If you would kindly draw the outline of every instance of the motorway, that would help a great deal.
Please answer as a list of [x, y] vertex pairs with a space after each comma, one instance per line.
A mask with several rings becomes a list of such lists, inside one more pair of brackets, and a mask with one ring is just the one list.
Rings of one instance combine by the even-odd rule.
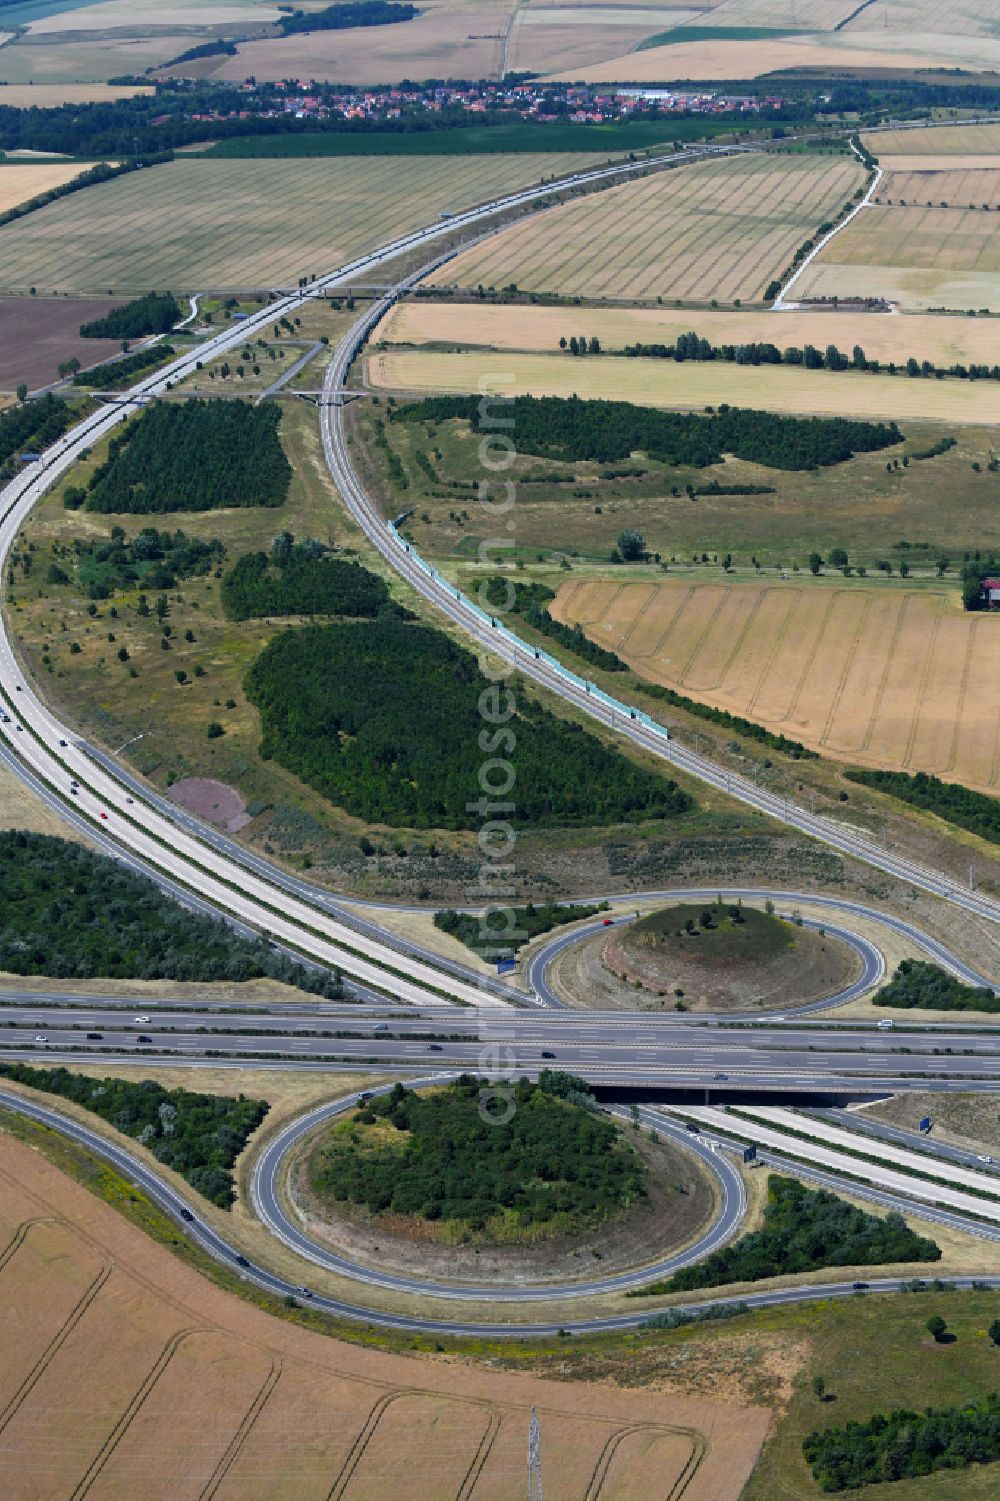
[[[762, 813], [843, 853], [941, 898], [945, 902], [993, 921], [1000, 921], [1000, 903], [966, 887], [944, 874], [890, 851], [861, 831], [800, 807], [792, 799], [757, 786], [753, 780], [720, 767], [710, 759], [677, 743], [664, 725], [646, 713], [613, 698], [545, 652], [523, 641], [499, 619], [499, 611], [489, 614], [418, 555], [393, 524], [383, 518], [354, 469], [343, 421], [344, 403], [331, 398], [319, 411], [325, 456], [334, 484], [358, 525], [384, 560], [429, 603], [452, 621], [486, 653], [499, 658], [576, 709], [650, 754]], [[347, 386], [352, 364], [365, 340], [398, 298], [394, 291], [363, 313], [335, 351], [325, 374], [325, 389], [332, 393]], [[414, 286], [430, 268], [408, 277], [401, 288]], [[494, 509], [510, 502], [485, 502]], [[500, 398], [492, 398], [493, 409], [500, 405]]]
[[[0, 729], [14, 764], [26, 766], [33, 779], [117, 849], [208, 905], [315, 962], [335, 967], [364, 991], [415, 1004], [439, 999], [477, 1006], [503, 1006], [507, 999], [491, 985], [462, 977], [433, 957], [404, 950], [383, 933], [348, 922], [331, 897], [319, 902], [290, 890], [288, 880], [261, 858], [237, 854], [197, 822], [168, 815], [148, 789], [125, 777], [112, 758], [96, 755], [53, 715], [22, 678], [7, 630], [0, 635], [0, 703], [10, 719]], [[552, 659], [524, 645], [449, 586], [412, 553], [375, 510], [353, 473], [344, 439], [339, 403], [321, 409], [324, 445], [333, 475], [346, 503], [382, 553], [432, 602], [443, 608], [483, 645], [511, 660], [566, 699], [614, 725], [615, 729], [675, 764], [846, 853], [854, 854], [996, 921], [1000, 905], [896, 857], [829, 820], [816, 817], [677, 746], [663, 727], [623, 705], [617, 707]], [[286, 313], [401, 254], [465, 225], [477, 227], [504, 209], [529, 205], [565, 186], [584, 185], [647, 169], [645, 162], [591, 172], [517, 193], [401, 239], [280, 300], [202, 344], [136, 386], [129, 402], [93, 413], [44, 454], [40, 465], [27, 467], [0, 495], [0, 568], [27, 513], [49, 486], [72, 466], [80, 453], [148, 399], [191, 372], [199, 361], [226, 352]], [[397, 294], [391, 293], [360, 318], [334, 354], [324, 383], [331, 392], [342, 388], [363, 339]]]
[[[573, 1334], [622, 1331], [639, 1327], [651, 1316], [651, 1309], [640, 1306], [628, 1314], [527, 1323], [503, 1318], [486, 1323], [397, 1314], [313, 1292], [252, 1261], [200, 1217], [197, 1196], [179, 1194], [127, 1148], [87, 1126], [9, 1090], [0, 1088], [0, 1104], [64, 1135], [109, 1162], [172, 1218], [178, 1229], [215, 1260], [237, 1274], [243, 1280], [277, 1297], [294, 1297], [322, 1311], [377, 1327], [424, 1333], [475, 1336], [556, 1335], [561, 1329]], [[857, 1296], [856, 1283], [835, 1278], [827, 1282], [733, 1295], [713, 1289], [707, 1297], [684, 1304], [685, 1311], [735, 1304], [754, 1309]], [[870, 1292], [896, 1292], [907, 1285], [907, 1279], [871, 1276], [863, 1285]], [[978, 1275], [949, 1279], [954, 1287], [1000, 1287], [1000, 1276]], [[665, 1126], [661, 1117], [641, 1112], [642, 1123], [660, 1130]], [[885, 1196], [852, 1187], [854, 1195], [884, 1203]], [[839, 1187], [837, 1180], [816, 1171], [801, 1175]], [[766, 1164], [782, 1168], [782, 1158], [767, 1156]]]
[[[306, 963], [338, 969], [363, 1005], [348, 1009], [316, 1004], [254, 1010], [143, 1002], [130, 1022], [116, 1003], [84, 995], [72, 1002], [11, 990], [0, 996], [0, 1051], [23, 1060], [78, 1061], [87, 1047], [94, 1059], [214, 1067], [234, 1056], [266, 1068], [422, 1070], [433, 1046], [435, 1067], [483, 1069], [484, 1046], [510, 1048], [510, 1070], [534, 1075], [550, 1057], [603, 1086], [699, 1087], [714, 1097], [747, 1089], [861, 1093], [926, 1088], [1000, 1090], [1000, 1035], [981, 1028], [899, 1026], [891, 1034], [856, 1025], [791, 1028], [770, 1014], [746, 1019], [556, 1012], [546, 973], [555, 951], [580, 935], [559, 935], [532, 959], [533, 1010], [514, 1010], [532, 998], [409, 943], [351, 911], [343, 899], [287, 874], [179, 809], [60, 722], [24, 678], [5, 626], [0, 641], [0, 758], [100, 848], [148, 875], [193, 910], [226, 916], [241, 932], [259, 933]], [[428, 566], [378, 513], [353, 471], [339, 396], [363, 341], [399, 293], [396, 289], [363, 314], [335, 352], [324, 381], [329, 401], [319, 409], [324, 448], [337, 491], [375, 547], [407, 581], [478, 644], [634, 744], [786, 825], [991, 921], [1000, 921], [1000, 904], [885, 849], [862, 833], [806, 811], [678, 744], [658, 721], [606, 696], [553, 658], [523, 642]], [[202, 362], [238, 347], [280, 317], [409, 251], [560, 191], [647, 170], [641, 162], [589, 172], [513, 194], [407, 236], [271, 304], [139, 383], [122, 403], [94, 411], [0, 492], [0, 569], [33, 505], [95, 442]], [[58, 1128], [116, 1162], [215, 1256], [232, 1264], [238, 1253], [206, 1225], [138, 1159], [80, 1124], [0, 1089], [0, 1101]], [[971, 983], [986, 983], [940, 944], [900, 920], [858, 904], [782, 893], [779, 901], [805, 900], [891, 926]], [[498, 1328], [392, 1316], [317, 1297], [317, 1306], [402, 1328], [496, 1332]], [[856, 949], [864, 974], [840, 1004], [880, 978], [884, 962], [877, 946], [838, 925], [837, 934]], [[851, 1284], [837, 1283], [741, 1298], [751, 1306], [852, 1293]], [[714, 1234], [730, 1234], [743, 1209], [730, 1182]], [[241, 1274], [282, 1295], [294, 1289], [264, 1269], [240, 1264]], [[565, 1328], [622, 1328], [642, 1322], [641, 1312]], [[640, 1106], [641, 1120], [668, 1131], [662, 1116]], [[265, 1180], [260, 1178], [262, 1214], [274, 1213]], [[386, 1007], [409, 1006], [409, 1017], [386, 1020]], [[717, 1174], [735, 1173], [723, 1154], [715, 1151]], [[544, 1297], [580, 1295], [578, 1289], [545, 1290]], [[898, 1287], [895, 1279], [878, 1279], [871, 1287]]]

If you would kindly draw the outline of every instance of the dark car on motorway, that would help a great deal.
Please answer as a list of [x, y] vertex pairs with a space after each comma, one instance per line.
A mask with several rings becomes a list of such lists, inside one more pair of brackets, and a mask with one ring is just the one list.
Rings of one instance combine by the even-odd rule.
[[553, 1059], [557, 1056], [553, 1051], [543, 1050], [541, 1053], [541, 1057], [544, 1059]]
[[432, 1043], [428, 1045], [427, 1050], [429, 1052], [440, 1052], [443, 1050], [441, 1044]]
[[87, 1040], [103, 1040], [103, 1034], [99, 1032], [88, 1032], [86, 1035]]
[[193, 1213], [185, 1207], [180, 1208], [180, 1217], [187, 1222], [191, 1222], [195, 1219]]
[[137, 1037], [138, 1044], [152, 1044], [153, 1040], [150, 1036], [142, 1034]]

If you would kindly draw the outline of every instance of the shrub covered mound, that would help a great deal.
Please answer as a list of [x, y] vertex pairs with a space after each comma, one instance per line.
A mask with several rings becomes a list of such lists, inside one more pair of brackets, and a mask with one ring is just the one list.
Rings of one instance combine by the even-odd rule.
[[107, 461], [95, 470], [88, 484], [86, 510], [110, 513], [163, 513], [185, 510], [194, 512], [227, 507], [277, 507], [285, 501], [292, 473], [278, 436], [280, 413], [273, 403], [254, 408], [240, 400], [191, 400], [178, 404], [162, 401], [148, 408], [118, 436], [110, 440]]
[[933, 963], [906, 959], [900, 963], [893, 978], [874, 998], [875, 1004], [901, 1009], [911, 1008], [941, 1010], [993, 1012], [1000, 1011], [1000, 997], [992, 989], [967, 985]]
[[870, 1484], [924, 1476], [940, 1470], [961, 1470], [972, 1464], [983, 1464], [1000, 1460], [1000, 1395], [992, 1393], [961, 1407], [937, 1409], [927, 1407], [921, 1412], [897, 1409], [887, 1414], [877, 1413], [866, 1422], [856, 1422], [811, 1433], [803, 1442], [803, 1454], [824, 1494], [854, 1490]]
[[[477, 804], [480, 770], [490, 758], [508, 758], [517, 777], [508, 787], [502, 761], [491, 782], [498, 791], [489, 802], [512, 802], [511, 821], [526, 826], [590, 825], [679, 814], [691, 808], [693, 801], [670, 780], [637, 767], [578, 726], [562, 720], [519, 694], [516, 714], [506, 720], [508, 690], [490, 687], [474, 657], [439, 631], [389, 618], [370, 623], [313, 626], [282, 632], [270, 642], [245, 676], [246, 695], [260, 711], [263, 732], [261, 755], [278, 761], [334, 802], [366, 820], [417, 828], [479, 828], [484, 817]], [[495, 713], [497, 718], [483, 718], [482, 696]]]
[[246, 620], [254, 617], [300, 615], [341, 615], [351, 617], [371, 617], [394, 610], [385, 581], [357, 562], [329, 557], [327, 545], [309, 538], [297, 543], [288, 531], [276, 538], [269, 555], [261, 551], [244, 555], [222, 579], [221, 596], [226, 615], [235, 620]]
[[764, 1227], [740, 1238], [696, 1264], [682, 1269], [665, 1281], [648, 1286], [629, 1296], [645, 1296], [802, 1273], [823, 1268], [939, 1260], [942, 1252], [932, 1240], [915, 1235], [896, 1211], [882, 1219], [858, 1209], [825, 1190], [809, 1190], [796, 1180], [770, 1175]]
[[659, 910], [629, 925], [620, 938], [623, 950], [680, 955], [706, 965], [721, 965], [762, 963], [784, 952], [795, 943], [796, 931], [788, 922], [755, 908], [715, 902], [707, 904], [683, 904]]
[[269, 1108], [266, 1101], [195, 1093], [182, 1088], [169, 1090], [153, 1080], [137, 1081], [107, 1077], [100, 1080], [74, 1074], [62, 1067], [43, 1069], [7, 1062], [0, 1064], [0, 1076], [73, 1101], [107, 1121], [119, 1131], [146, 1146], [158, 1160], [181, 1174], [193, 1188], [220, 1207], [229, 1208], [235, 1198], [231, 1169], [253, 1131], [260, 1125]]
[[114, 860], [55, 837], [19, 831], [1, 831], [0, 840], [0, 972], [56, 978], [123, 978], [192, 981], [241, 981], [267, 976], [334, 999], [342, 994], [338, 975], [311, 969], [272, 950], [265, 942], [240, 938], [224, 921], [193, 913], [166, 897], [151, 880], [131, 872]]
[[[515, 1086], [509, 1120], [501, 1105], [495, 1119], [484, 1119], [479, 1106], [489, 1083], [468, 1074], [432, 1093], [419, 1095], [400, 1084], [360, 1109], [353, 1119], [336, 1127], [318, 1160], [313, 1185], [318, 1193], [367, 1208], [374, 1213], [390, 1212], [431, 1221], [457, 1222], [468, 1229], [507, 1238], [516, 1231], [565, 1233], [601, 1223], [645, 1195], [645, 1165], [612, 1124], [576, 1103], [577, 1091], [564, 1088], [565, 1076], [544, 1074], [537, 1085], [524, 1081]], [[569, 1097], [560, 1098], [542, 1085], [548, 1083]]]
[[[660, 411], [626, 402], [572, 398], [517, 396], [503, 411], [513, 422], [519, 451], [557, 460], [620, 461], [639, 450], [664, 463], [702, 467], [720, 463], [726, 454], [782, 470], [805, 470], [844, 462], [858, 452], [878, 451], [904, 440], [895, 423], [873, 423], [842, 418], [794, 417], [722, 405], [711, 415]], [[479, 426], [480, 397], [439, 396], [404, 405], [392, 413], [392, 419], [436, 422], [458, 418]]]

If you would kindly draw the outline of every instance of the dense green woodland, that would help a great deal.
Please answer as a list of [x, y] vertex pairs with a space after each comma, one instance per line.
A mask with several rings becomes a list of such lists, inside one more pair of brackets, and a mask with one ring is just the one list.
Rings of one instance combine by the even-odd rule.
[[[262, 728], [261, 756], [276, 760], [334, 802], [365, 820], [417, 828], [480, 828], [488, 815], [476, 805], [482, 794], [479, 777], [485, 762], [500, 760], [489, 779], [498, 792], [488, 798], [518, 827], [588, 825], [677, 815], [694, 804], [671, 780], [640, 768], [578, 726], [560, 719], [523, 694], [511, 714], [505, 691], [491, 688], [472, 655], [437, 630], [388, 618], [369, 623], [314, 625], [282, 632], [270, 642], [244, 678], [247, 696], [260, 712]], [[480, 696], [485, 694], [495, 720], [484, 719]], [[504, 763], [509, 760], [517, 779], [509, 786]]]
[[479, 598], [501, 613], [512, 612], [521, 614], [531, 626], [554, 640], [594, 667], [608, 671], [628, 671], [628, 665], [613, 652], [607, 650], [588, 638], [579, 623], [571, 627], [553, 618], [546, 607], [548, 601], [555, 597], [554, 592], [540, 583], [526, 583], [497, 576], [484, 581]]
[[50, 394], [37, 400], [18, 405], [0, 415], [0, 472], [6, 475], [17, 456], [25, 452], [39, 453], [63, 434], [75, 415], [65, 401]]
[[312, 615], [338, 615], [370, 618], [395, 610], [383, 579], [358, 563], [330, 557], [326, 544], [308, 538], [296, 543], [291, 533], [284, 532], [275, 540], [270, 553], [258, 552], [244, 555], [222, 578], [221, 597], [226, 614], [235, 621], [265, 616]]
[[239, 937], [224, 921], [195, 913], [166, 897], [152, 880], [132, 872], [115, 860], [56, 837], [19, 831], [0, 831], [0, 972], [56, 978], [169, 979], [183, 981], [242, 981], [266, 976], [333, 999], [342, 994], [338, 975], [302, 966], [271, 949], [267, 943]]
[[[109, 540], [75, 538], [72, 549], [64, 548], [61, 554], [67, 562], [72, 558], [81, 590], [92, 600], [108, 599], [116, 590], [125, 590], [138, 585], [161, 591], [173, 589], [180, 578], [203, 576], [221, 563], [225, 556], [225, 547], [219, 539], [203, 540], [190, 537], [181, 530], [160, 532], [154, 527], [145, 527], [131, 541], [121, 526], [114, 526]], [[48, 571], [48, 581], [57, 584], [70, 583], [70, 576], [59, 563], [53, 562]]]
[[[973, 1464], [985, 1464], [1000, 1460], [1000, 1395], [992, 1393], [958, 1407], [935, 1409], [928, 1406], [919, 1412], [899, 1408], [887, 1414], [877, 1413], [865, 1422], [852, 1422], [809, 1434], [803, 1443], [803, 1453], [822, 1492], [831, 1493], [859, 1489], [867, 1485], [926, 1476], [942, 1470], [962, 1470]], [[947, 1493], [938, 1486], [934, 1493], [943, 1498]]]
[[845, 776], [851, 781], [883, 791], [911, 805], [933, 813], [947, 821], [972, 832], [989, 842], [1000, 843], [1000, 801], [996, 797], [976, 792], [959, 784], [946, 782], [928, 773], [919, 772], [914, 774], [855, 767], [845, 770]]
[[696, 1264], [682, 1269], [665, 1281], [645, 1287], [638, 1295], [680, 1291], [806, 1272], [827, 1267], [868, 1266], [888, 1263], [938, 1261], [942, 1253], [935, 1243], [912, 1232], [897, 1212], [880, 1219], [849, 1204], [826, 1190], [809, 1190], [796, 1180], [770, 1174], [763, 1228], [739, 1238]]
[[171, 345], [163, 343], [150, 345], [133, 353], [103, 363], [89, 370], [74, 375], [73, 384], [99, 390], [116, 390], [128, 385], [133, 377], [174, 357], [175, 351]]
[[969, 1010], [983, 1012], [1000, 1012], [1000, 996], [990, 988], [965, 984], [936, 965], [926, 961], [907, 959], [901, 961], [891, 981], [873, 997], [877, 1005], [903, 1009], [913, 1008], [952, 1011]]
[[[441, 909], [435, 913], [434, 922], [438, 928], [456, 938], [480, 956], [490, 958], [511, 953], [539, 935], [559, 926], [589, 918], [610, 909], [607, 901], [594, 905], [581, 904], [569, 905], [529, 903], [518, 907], [499, 907], [486, 914], [486, 923], [482, 922], [478, 914]], [[507, 914], [513, 914], [514, 926], [508, 929]], [[503, 923], [497, 920], [498, 915], [504, 918]]]
[[[352, 1120], [334, 1129], [315, 1176], [315, 1187], [335, 1199], [366, 1206], [373, 1213], [390, 1212], [435, 1221], [458, 1222], [474, 1231], [488, 1230], [502, 1222], [519, 1229], [538, 1226], [563, 1232], [598, 1225], [645, 1195], [645, 1164], [612, 1123], [598, 1115], [525, 1080], [512, 1087], [512, 1113], [501, 1098], [486, 1119], [481, 1107], [494, 1086], [473, 1076], [464, 1075], [444, 1088], [420, 1095], [400, 1085], [363, 1106]], [[398, 1140], [366, 1136], [364, 1126], [394, 1127]]]
[[[502, 411], [504, 420], [513, 420], [519, 451], [559, 460], [584, 460], [605, 463], [624, 459], [637, 450], [666, 464], [702, 467], [720, 463], [726, 454], [782, 470], [809, 470], [846, 461], [856, 453], [881, 450], [904, 440], [895, 423], [872, 423], [842, 418], [800, 418], [722, 405], [707, 415], [661, 411], [625, 402], [571, 398], [519, 396], [501, 408], [493, 403], [492, 420]], [[480, 397], [438, 396], [401, 406], [391, 413], [393, 420], [440, 422], [452, 419], [469, 421], [478, 432], [494, 430], [480, 425]]]
[[417, 6], [411, 3], [399, 3], [395, 0], [340, 0], [340, 3], [309, 12], [297, 10], [279, 17], [278, 23], [282, 35], [286, 36], [297, 33], [374, 26], [404, 22], [420, 14]]
[[107, 1077], [99, 1080], [72, 1073], [63, 1067], [41, 1068], [8, 1062], [0, 1063], [0, 1076], [70, 1100], [101, 1117], [122, 1133], [144, 1144], [160, 1162], [181, 1174], [191, 1186], [217, 1206], [228, 1209], [235, 1198], [231, 1169], [247, 1141], [265, 1117], [269, 1107], [266, 1101], [195, 1093], [182, 1088], [170, 1090], [152, 1080], [136, 1081]]
[[108, 459], [94, 471], [87, 486], [86, 510], [110, 513], [158, 513], [206, 510], [229, 507], [278, 507], [286, 500], [292, 472], [279, 440], [280, 411], [273, 403], [254, 407], [242, 401], [190, 399], [184, 403], [156, 402], [109, 442]]
[[151, 292], [113, 309], [102, 317], [83, 324], [80, 328], [80, 336], [106, 339], [127, 340], [148, 335], [168, 332], [182, 317], [181, 308], [172, 294]]

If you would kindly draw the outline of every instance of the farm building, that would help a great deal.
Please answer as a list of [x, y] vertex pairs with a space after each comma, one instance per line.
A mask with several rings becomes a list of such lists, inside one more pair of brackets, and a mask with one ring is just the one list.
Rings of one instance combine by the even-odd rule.
[[988, 577], [983, 580], [982, 587], [983, 594], [988, 608], [1000, 607], [1000, 577]]

